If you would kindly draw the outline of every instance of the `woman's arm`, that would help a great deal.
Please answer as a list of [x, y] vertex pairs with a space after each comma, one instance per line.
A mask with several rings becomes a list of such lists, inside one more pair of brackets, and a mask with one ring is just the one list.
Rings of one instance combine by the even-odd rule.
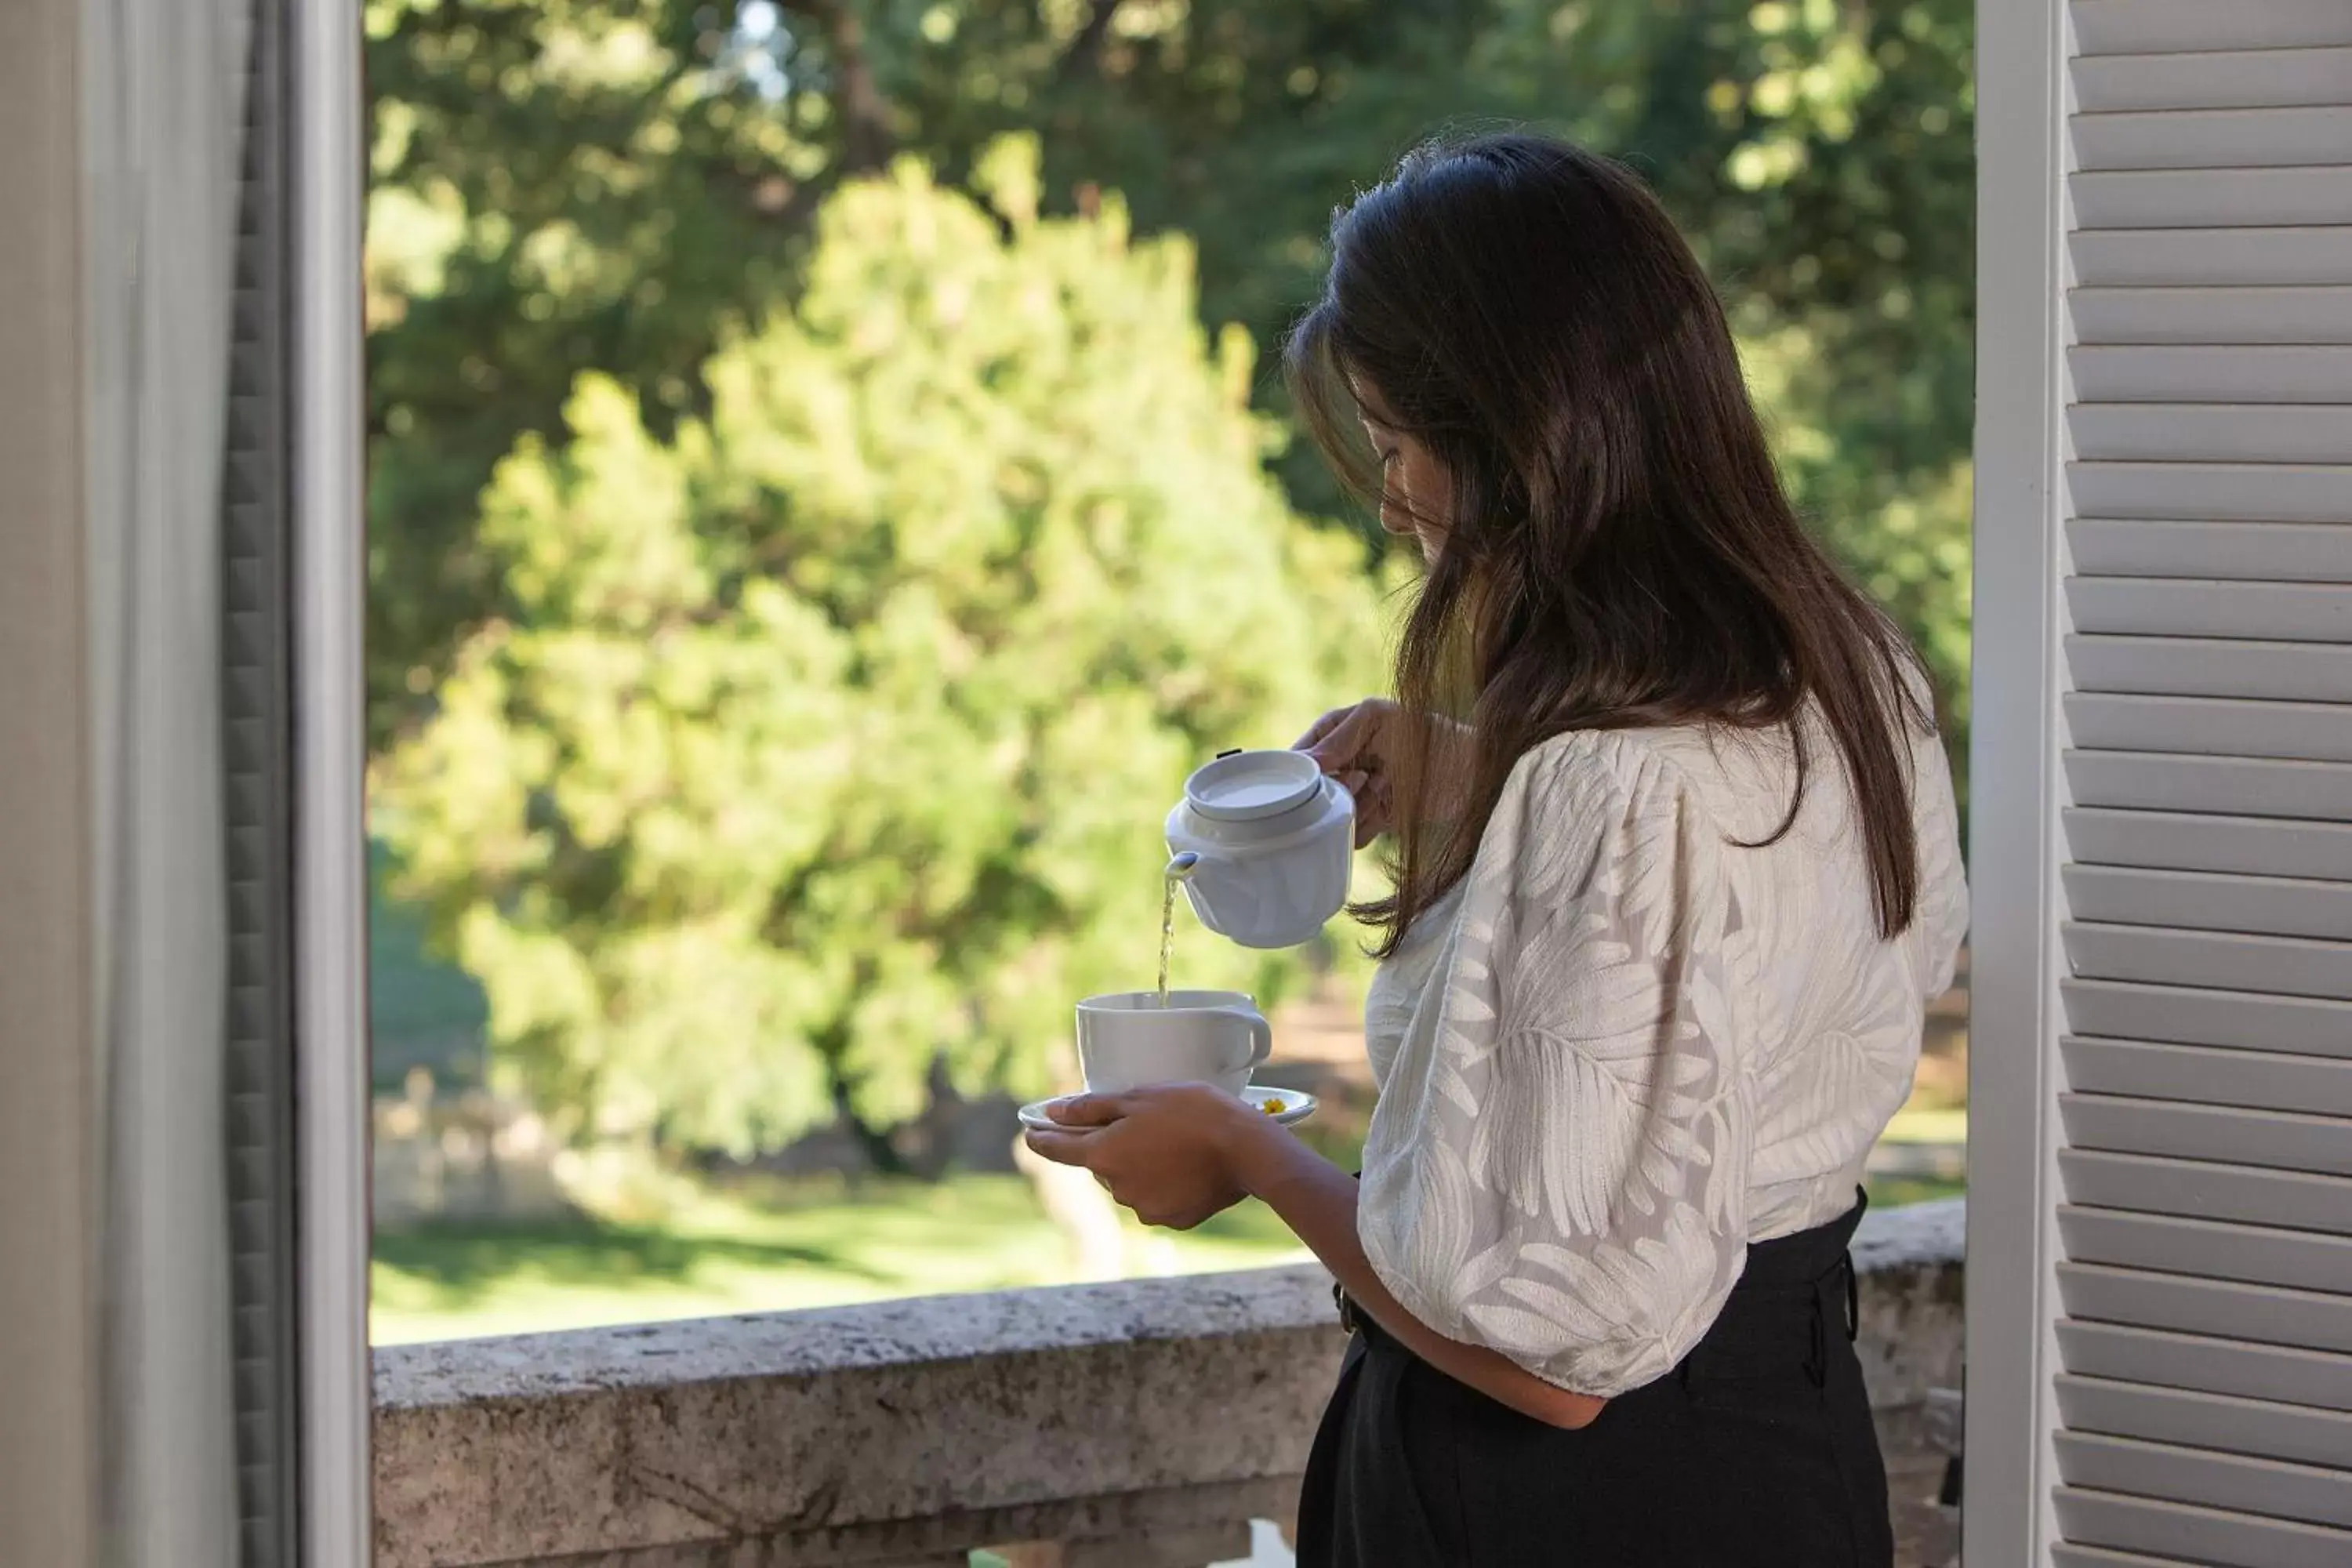
[[1056, 1101], [1048, 1113], [1061, 1126], [1028, 1132], [1028, 1146], [1043, 1157], [1091, 1171], [1118, 1201], [1148, 1224], [1186, 1230], [1252, 1194], [1265, 1202], [1332, 1273], [1353, 1302], [1413, 1353], [1453, 1378], [1538, 1421], [1570, 1430], [1590, 1425], [1607, 1401], [1570, 1392], [1542, 1380], [1496, 1351], [1445, 1337], [1407, 1312], [1380, 1280], [1358, 1237], [1358, 1183], [1258, 1110], [1217, 1088], [1176, 1083]]
[[1593, 1422], [1606, 1404], [1604, 1399], [1570, 1392], [1549, 1384], [1491, 1349], [1447, 1338], [1412, 1316], [1397, 1301], [1373, 1270], [1359, 1238], [1357, 1217], [1359, 1183], [1284, 1129], [1262, 1117], [1237, 1127], [1230, 1167], [1248, 1192], [1268, 1205], [1330, 1271], [1352, 1302], [1412, 1353], [1444, 1373], [1525, 1415], [1556, 1427], [1577, 1430]]
[[1570, 737], [1522, 759], [1490, 819], [1464, 894], [1445, 968], [1383, 1081], [1368, 1155], [1382, 1203], [1360, 1207], [1355, 1184], [1246, 1104], [1208, 1086], [1166, 1086], [1060, 1102], [1030, 1146], [1048, 1157], [1087, 1167], [1147, 1223], [1188, 1228], [1249, 1194], [1264, 1198], [1336, 1275], [1370, 1319], [1430, 1363], [1511, 1408], [1564, 1428], [1589, 1424], [1609, 1398], [1668, 1374], [1706, 1332], [1745, 1266], [1750, 1109], [1729, 996], [1735, 984], [1718, 828], [1671, 764], [1618, 733]]

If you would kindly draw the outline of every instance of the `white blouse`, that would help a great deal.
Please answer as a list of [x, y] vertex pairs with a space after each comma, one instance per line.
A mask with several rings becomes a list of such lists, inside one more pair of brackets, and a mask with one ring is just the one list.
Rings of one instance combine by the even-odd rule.
[[1802, 810], [1785, 838], [1758, 848], [1785, 816], [1794, 776], [1790, 732], [1678, 729], [1564, 734], [1529, 752], [1514, 769], [1465, 880], [1424, 917], [1370, 988], [1366, 1040], [1379, 1094], [1364, 1153], [1359, 1230], [1372, 1268], [1408, 1312], [1448, 1337], [1490, 1346], [1556, 1386], [1605, 1397], [1638, 1387], [1673, 1369], [1711, 1326], [1743, 1268], [1747, 1245], [1827, 1222], [1851, 1208], [1868, 1151], [1909, 1091], [1927, 1001], [1949, 986], [1968, 914], [1950, 778], [1938, 741], [1915, 743], [1915, 809], [1921, 869], [1916, 921], [1892, 942], [1879, 939], [1863, 837], [1837, 750], [1817, 718], [1807, 721], [1809, 776]]

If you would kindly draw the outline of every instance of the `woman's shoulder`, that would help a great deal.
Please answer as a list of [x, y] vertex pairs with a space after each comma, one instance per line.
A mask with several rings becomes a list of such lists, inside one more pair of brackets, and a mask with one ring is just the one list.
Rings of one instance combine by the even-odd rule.
[[[1850, 827], [1851, 796], [1844, 787], [1836, 739], [1817, 710], [1809, 704], [1795, 721], [1759, 726], [1707, 721], [1636, 728], [1569, 731], [1524, 752], [1505, 789], [1507, 798], [1515, 792], [1611, 791], [1633, 800], [1672, 790], [1732, 837], [1742, 841], [1778, 838], [1800, 784], [1799, 730], [1803, 730], [1804, 795], [1797, 819], [1800, 838], [1843, 836]], [[1951, 794], [1942, 735], [1904, 723], [1915, 783], [1915, 808], [1922, 816], [1934, 816]]]
[[1551, 779], [1581, 779], [1623, 784], [1650, 784], [1663, 774], [1672, 781], [1684, 772], [1690, 741], [1704, 738], [1706, 727], [1695, 724], [1665, 727], [1568, 730], [1546, 739], [1521, 754], [1513, 775], [1530, 782]]
[[1716, 724], [1692, 723], [1639, 728], [1571, 730], [1554, 736], [1524, 752], [1505, 785], [1506, 801], [1517, 796], [1537, 810], [1549, 804], [1584, 808], [1611, 800], [1629, 808], [1670, 798], [1738, 832], [1748, 817], [1764, 814], [1775, 820], [1785, 812], [1789, 748], [1784, 729], [1734, 732]]

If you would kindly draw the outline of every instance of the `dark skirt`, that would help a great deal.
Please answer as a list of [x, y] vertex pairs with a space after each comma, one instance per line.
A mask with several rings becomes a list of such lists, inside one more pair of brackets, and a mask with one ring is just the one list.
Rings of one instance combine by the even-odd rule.
[[1893, 1552], [1885, 1472], [1853, 1342], [1855, 1285], [1847, 1247], [1863, 1210], [1860, 1205], [1835, 1222], [1750, 1247], [1744, 1272], [1713, 1328], [1673, 1373], [1611, 1401], [1589, 1427], [1562, 1431], [1517, 1414], [1423, 1363], [1376, 1327], [1360, 1321], [1313, 1447], [1299, 1507], [1297, 1562], [1309, 1568], [1891, 1568]]

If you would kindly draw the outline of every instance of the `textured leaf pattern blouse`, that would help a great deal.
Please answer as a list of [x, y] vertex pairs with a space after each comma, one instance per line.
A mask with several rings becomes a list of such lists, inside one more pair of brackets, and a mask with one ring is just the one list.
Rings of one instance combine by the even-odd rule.
[[1950, 778], [1938, 741], [1915, 742], [1914, 795], [1922, 877], [1916, 921], [1893, 942], [1879, 939], [1864, 841], [1838, 753], [1818, 720], [1809, 720], [1807, 797], [1789, 835], [1759, 848], [1785, 816], [1794, 778], [1790, 732], [1678, 729], [1564, 734], [1528, 753], [1512, 772], [1467, 877], [1423, 919], [1370, 987], [1366, 1037], [1379, 1095], [1365, 1151], [1359, 1226], [1371, 1266], [1408, 1312], [1446, 1336], [1492, 1347], [1555, 1385], [1603, 1397], [1636, 1388], [1671, 1370], [1709, 1329], [1744, 1265], [1746, 1245], [1825, 1223], [1850, 1209], [1869, 1149], [1909, 1092], [1927, 1001], [1949, 985], [1968, 913]]

